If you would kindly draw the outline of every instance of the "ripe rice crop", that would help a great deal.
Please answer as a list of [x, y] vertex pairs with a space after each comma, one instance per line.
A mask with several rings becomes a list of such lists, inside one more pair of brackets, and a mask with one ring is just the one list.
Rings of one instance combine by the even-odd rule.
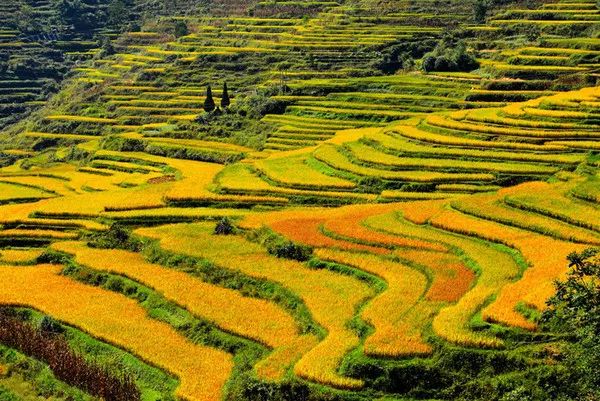
[[367, 355], [389, 357], [430, 354], [432, 349], [421, 337], [422, 326], [406, 319], [406, 314], [417, 304], [427, 288], [427, 279], [422, 273], [402, 264], [370, 255], [325, 249], [319, 249], [315, 253], [318, 258], [325, 260], [351, 266], [383, 278], [387, 283], [387, 289], [372, 300], [364, 309], [362, 315], [368, 322], [374, 326], [375, 332], [365, 340], [364, 350]]
[[[418, 226], [397, 218], [396, 214], [385, 214], [367, 219], [365, 223], [368, 227], [399, 236], [420, 238], [441, 243], [451, 247], [463, 254], [477, 270], [478, 276], [476, 283], [456, 304], [443, 308], [433, 321], [433, 325], [435, 333], [448, 341], [471, 346], [501, 347], [502, 341], [484, 334], [474, 332], [469, 329], [471, 319], [485, 303], [518, 275], [520, 269], [510, 255], [473, 238], [450, 234], [424, 226]], [[452, 297], [453, 289], [448, 288], [448, 297]]]
[[[18, 176], [0, 176], [0, 185], [4, 183], [23, 184], [28, 186], [40, 188], [48, 192], [53, 192], [60, 195], [66, 195], [73, 194], [73, 191], [67, 188], [67, 183], [63, 180], [51, 177], [27, 176], [20, 175]], [[2, 194], [0, 198], [5, 196], [4, 188], [2, 188]]]
[[28, 137], [51, 138], [61, 138], [70, 139], [75, 141], [79, 141], [92, 140], [98, 139], [98, 136], [94, 135], [72, 134], [62, 133], [58, 134], [56, 133], [34, 132], [25, 132], [22, 136]]
[[14, 184], [6, 182], [0, 182], [0, 204], [4, 203], [24, 201], [33, 201], [45, 198], [48, 198], [52, 196], [51, 194], [42, 190], [35, 188], [27, 186]]
[[294, 196], [307, 197], [330, 198], [334, 200], [350, 200], [375, 201], [377, 195], [334, 191], [316, 191], [286, 188], [274, 186], [263, 180], [251, 171], [249, 166], [241, 163], [226, 167], [217, 177], [216, 180], [220, 189], [226, 192], [254, 194], [260, 194], [264, 195], [268, 194], [286, 197], [296, 197]]
[[397, 210], [401, 211], [403, 217], [414, 224], [422, 225], [428, 223], [430, 219], [440, 213], [443, 208], [449, 201], [443, 200], [432, 200], [406, 203], [400, 206]]
[[385, 190], [381, 193], [380, 197], [387, 200], [396, 201], [416, 201], [420, 200], [441, 199], [445, 199], [453, 197], [458, 195], [455, 193], [433, 192], [429, 193], [425, 192], [407, 192], [399, 190]]
[[345, 145], [352, 153], [353, 157], [360, 161], [372, 164], [398, 168], [425, 170], [432, 170], [436, 171], [441, 170], [458, 170], [513, 174], [551, 174], [557, 171], [557, 168], [533, 164], [483, 161], [467, 161], [452, 159], [426, 158], [410, 157], [399, 157], [387, 154], [365, 145], [358, 143], [348, 143]]
[[442, 252], [448, 251], [446, 248], [436, 243], [415, 239], [398, 237], [371, 230], [361, 224], [363, 220], [373, 215], [382, 213], [387, 210], [392, 210], [396, 208], [396, 205], [388, 208], [371, 208], [356, 212], [349, 212], [343, 216], [339, 216], [329, 219], [324, 222], [324, 229], [336, 235], [367, 244], [372, 244], [380, 246], [391, 247], [410, 248]]
[[396, 154], [403, 155], [411, 155], [423, 157], [430, 157], [434, 158], [439, 156], [450, 159], [468, 159], [498, 161], [508, 160], [557, 164], [577, 164], [583, 162], [584, 156], [576, 154], [552, 154], [530, 153], [514, 151], [505, 151], [488, 149], [484, 150], [462, 148], [458, 149], [438, 146], [434, 147], [416, 143], [400, 136], [395, 135], [391, 132], [365, 135], [366, 139], [377, 143]]
[[159, 239], [161, 248], [174, 252], [207, 259], [223, 267], [238, 270], [248, 275], [280, 283], [300, 296], [307, 306], [316, 322], [323, 326], [328, 332], [327, 337], [301, 358], [294, 368], [294, 372], [301, 377], [337, 387], [346, 388], [358, 388], [362, 385], [361, 381], [340, 376], [336, 371], [345, 353], [358, 345], [359, 341], [355, 333], [346, 327], [346, 322], [353, 317], [356, 306], [373, 295], [372, 290], [360, 281], [325, 270], [314, 270], [294, 261], [276, 258], [268, 255], [258, 244], [252, 243], [236, 236], [212, 236], [213, 224], [180, 224], [137, 230], [137, 234]]
[[494, 176], [490, 174], [466, 173], [442, 173], [422, 171], [394, 171], [377, 169], [354, 164], [343, 155], [332, 145], [322, 145], [313, 152], [313, 156], [318, 160], [334, 168], [362, 176], [377, 177], [390, 180], [397, 180], [413, 182], [443, 182], [466, 181], [490, 181], [494, 179]]
[[252, 150], [249, 148], [237, 145], [232, 144], [208, 141], [191, 139], [157, 138], [145, 138], [155, 143], [165, 143], [170, 144], [181, 145], [198, 148], [207, 149], [212, 149], [227, 152], [248, 152]]
[[319, 218], [297, 218], [293, 219], [276, 221], [268, 224], [273, 230], [290, 239], [297, 242], [315, 247], [331, 247], [349, 250], [358, 250], [367, 251], [378, 254], [383, 254], [391, 252], [388, 249], [341, 240], [330, 237], [322, 233], [320, 228], [326, 220]]
[[558, 146], [564, 146], [568, 148], [576, 149], [586, 151], [591, 150], [600, 151], [600, 142], [596, 141], [553, 141], [548, 143]]
[[162, 170], [158, 168], [150, 166], [142, 166], [138, 164], [134, 163], [117, 161], [96, 159], [89, 165], [93, 168], [102, 169], [106, 169], [127, 172], [133, 173], [136, 172], [145, 174], [151, 172], [161, 172]]
[[78, 237], [78, 233], [67, 232], [55, 230], [45, 229], [28, 230], [24, 229], [8, 229], [0, 231], [0, 238], [49, 238], [58, 240], [67, 239], [74, 239]]
[[164, 222], [193, 221], [191, 220], [215, 220], [224, 217], [229, 217], [234, 218], [245, 215], [247, 212], [243, 210], [222, 208], [215, 209], [207, 208], [162, 207], [158, 208], [133, 210], [119, 211], [113, 211], [101, 213], [100, 216], [113, 220], [133, 222], [141, 221]]
[[520, 119], [511, 118], [500, 115], [502, 109], [482, 109], [478, 110], [472, 111], [466, 115], [466, 120], [473, 122], [492, 124], [513, 127], [553, 129], [581, 129], [582, 127], [572, 123], [560, 123], [547, 121], [543, 121]]
[[198, 401], [219, 400], [223, 387], [233, 368], [232, 356], [224, 352], [204, 346], [192, 344], [183, 338], [171, 327], [148, 317], [145, 310], [134, 301], [123, 296], [79, 283], [60, 275], [61, 266], [40, 266], [33, 267], [0, 267], [0, 272], [3, 278], [0, 282], [0, 303], [7, 305], [19, 305], [34, 308], [66, 323], [79, 328], [98, 338], [120, 347], [177, 376], [182, 381], [177, 390], [177, 396], [190, 400]]
[[279, 124], [292, 126], [319, 129], [332, 129], [339, 130], [352, 128], [359, 123], [358, 121], [354, 122], [349, 121], [323, 119], [303, 116], [285, 115], [277, 115], [271, 114], [264, 117], [262, 121]]
[[[44, 170], [45, 174], [37, 179], [44, 188], [42, 178], [47, 179], [48, 190], [57, 190], [54, 192], [67, 194], [84, 193], [91, 189], [104, 191], [111, 190], [115, 190], [117, 185], [124, 183], [128, 183], [136, 185], [145, 183], [148, 179], [161, 175], [157, 173], [144, 174], [136, 173], [131, 174], [124, 172], [112, 171], [84, 168], [78, 168], [69, 164], [60, 164], [56, 166], [49, 167]], [[25, 179], [35, 183], [34, 177]], [[1, 181], [5, 177], [0, 177]], [[98, 154], [103, 153], [100, 150]]]
[[469, 289], [475, 278], [474, 272], [467, 267], [460, 258], [451, 253], [445, 253], [433, 252], [420, 249], [398, 249], [393, 253], [403, 260], [424, 267], [431, 272], [432, 276], [431, 282], [425, 298], [431, 301], [452, 302], [457, 302]]
[[45, 217], [59, 218], [66, 216], [81, 218], [96, 217], [106, 210], [115, 210], [115, 208], [122, 210], [147, 209], [155, 207], [160, 207], [164, 206], [163, 199], [165, 193], [170, 187], [170, 183], [164, 183], [145, 187], [138, 187], [102, 192], [94, 192], [51, 199], [37, 204], [35, 209], [36, 213]]
[[[594, 116], [586, 112], [563, 110], [554, 110], [535, 108], [530, 108], [524, 107], [523, 111], [530, 116], [551, 118], [558, 119], [584, 119], [589, 118]], [[590, 135], [590, 137], [597, 137], [594, 135]]]
[[483, 317], [487, 320], [528, 329], [534, 329], [535, 325], [516, 312], [515, 308], [520, 301], [540, 310], [544, 310], [546, 301], [554, 292], [554, 281], [563, 277], [566, 272], [563, 260], [573, 251], [581, 252], [586, 246], [556, 240], [551, 238], [519, 229], [509, 227], [496, 223], [471, 217], [447, 210], [432, 219], [431, 224], [442, 229], [505, 244], [518, 250], [531, 265], [524, 273], [520, 280], [504, 287], [495, 302], [486, 308], [483, 313]]
[[[574, 131], [552, 130], [527, 130], [515, 128], [510, 128], [498, 127], [490, 125], [482, 125], [462, 122], [452, 119], [452, 116], [429, 115], [426, 119], [427, 124], [432, 126], [461, 131], [474, 132], [490, 135], [512, 136], [534, 138], [594, 138], [598, 136], [596, 133], [589, 131]], [[538, 114], [532, 114], [531, 109], [524, 109], [529, 115], [540, 115]]]
[[179, 304], [195, 314], [210, 321], [225, 330], [257, 341], [271, 348], [275, 348], [287, 345], [297, 337], [298, 329], [293, 319], [278, 307], [267, 301], [245, 297], [235, 291], [205, 283], [182, 272], [146, 262], [140, 254], [119, 250], [108, 250], [89, 248], [80, 242], [63, 242], [52, 245], [54, 249], [74, 255], [76, 263], [95, 269], [125, 276], [142, 283], [164, 295], [168, 299]]
[[269, 205], [285, 205], [288, 201], [288, 199], [283, 197], [265, 196], [223, 195], [221, 195], [206, 193], [206, 194], [191, 196], [177, 196], [167, 195], [165, 198], [168, 204], [193, 204], [208, 205], [221, 203], [227, 205], [227, 204], [238, 205], [264, 204]]
[[539, 145], [515, 142], [489, 141], [479, 140], [463, 137], [438, 134], [425, 131], [415, 127], [398, 125], [394, 126], [394, 130], [404, 137], [415, 140], [425, 142], [442, 145], [475, 148], [489, 149], [490, 148], [524, 151], [564, 151], [566, 148], [562, 146], [552, 145]]
[[62, 121], [77, 122], [85, 123], [106, 124], [112, 124], [116, 123], [116, 120], [107, 118], [93, 117], [80, 116], [74, 115], [51, 115], [44, 118], [50, 120]]
[[508, 207], [502, 204], [503, 197], [522, 193], [521, 191], [527, 192], [530, 188], [527, 183], [523, 185], [502, 190], [495, 194], [482, 194], [456, 200], [451, 202], [452, 207], [464, 213], [484, 219], [489, 220], [535, 232], [561, 240], [596, 245], [600, 245], [600, 235], [587, 230], [578, 228], [571, 225], [542, 216], [521, 210]]
[[521, 186], [521, 190], [517, 192], [507, 194], [504, 199], [505, 203], [513, 207], [532, 212], [545, 216], [563, 221], [570, 224], [595, 231], [600, 233], [600, 212], [597, 208], [575, 200], [566, 196], [567, 192], [573, 188], [572, 184], [564, 185], [539, 182], [533, 182]]
[[389, 117], [396, 119], [401, 119], [418, 115], [419, 113], [406, 112], [391, 110], [371, 109], [341, 108], [314, 106], [305, 105], [299, 106], [288, 106], [287, 110], [291, 112], [301, 113], [304, 111], [327, 112], [325, 113], [356, 116], [355, 118], [361, 118], [359, 116]]
[[571, 191], [572, 195], [578, 198], [594, 203], [600, 204], [600, 189], [599, 180], [600, 176], [596, 175], [588, 178], [588, 180], [575, 186]]
[[496, 191], [502, 188], [501, 187], [492, 185], [481, 185], [459, 184], [440, 184], [436, 186], [436, 189], [441, 191], [456, 192], [487, 192]]
[[26, 264], [34, 262], [42, 253], [42, 250], [34, 249], [0, 249], [0, 263], [5, 264]]
[[283, 157], [270, 158], [256, 161], [254, 164], [259, 171], [264, 174], [270, 179], [281, 185], [299, 188], [310, 189], [319, 189], [323, 188], [334, 189], [352, 189], [356, 185], [350, 181], [343, 179], [326, 175], [318, 171], [305, 163], [308, 156], [305, 151], [304, 153], [291, 153]]
[[172, 159], [168, 159], [171, 167], [179, 171], [182, 175], [182, 179], [173, 184], [167, 195], [174, 198], [181, 197], [192, 197], [198, 195], [206, 195], [206, 189], [212, 182], [217, 173], [223, 168], [221, 165], [210, 163], [186, 160]]

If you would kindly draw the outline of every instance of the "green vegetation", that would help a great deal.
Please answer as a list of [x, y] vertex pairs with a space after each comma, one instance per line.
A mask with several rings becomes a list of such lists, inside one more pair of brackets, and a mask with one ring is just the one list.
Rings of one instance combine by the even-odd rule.
[[600, 356], [600, 350], [597, 338], [599, 324], [597, 312], [600, 294], [598, 283], [600, 276], [600, 261], [597, 255], [600, 251], [596, 249], [588, 249], [580, 254], [573, 253], [569, 255], [570, 271], [566, 279], [557, 283], [557, 292], [549, 301], [550, 308], [542, 317], [543, 321], [552, 329], [564, 335], [566, 340], [561, 349], [563, 356], [563, 363], [565, 367], [564, 392], [569, 393], [572, 398], [588, 398], [592, 399], [597, 396], [600, 385], [598, 378], [598, 363]]
[[422, 67], [425, 72], [469, 72], [479, 67], [479, 63], [472, 54], [468, 53], [464, 42], [459, 42], [453, 46], [445, 41], [437, 45], [433, 51], [425, 54], [422, 63]]

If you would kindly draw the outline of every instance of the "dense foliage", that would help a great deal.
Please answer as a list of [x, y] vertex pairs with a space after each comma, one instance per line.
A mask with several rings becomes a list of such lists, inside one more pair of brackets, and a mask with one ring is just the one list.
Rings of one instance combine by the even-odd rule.
[[465, 43], [461, 41], [457, 43], [443, 41], [438, 44], [434, 50], [424, 55], [422, 62], [422, 69], [426, 72], [451, 72], [455, 71], [464, 72], [468, 72], [479, 68], [479, 63], [473, 55], [468, 51]]
[[568, 372], [568, 385], [574, 389], [572, 399], [597, 400], [600, 396], [600, 249], [589, 249], [581, 253], [574, 253], [569, 256], [569, 260], [571, 269], [566, 279], [556, 283], [557, 292], [549, 301], [550, 309], [544, 314], [543, 319], [548, 327], [564, 335], [566, 342], [563, 347], [563, 363]]

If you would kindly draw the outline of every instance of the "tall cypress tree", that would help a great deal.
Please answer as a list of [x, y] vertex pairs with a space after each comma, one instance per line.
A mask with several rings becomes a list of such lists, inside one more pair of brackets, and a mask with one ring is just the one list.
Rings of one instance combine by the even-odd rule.
[[227, 84], [228, 83], [224, 82], [223, 90], [221, 100], [221, 107], [222, 109], [226, 109], [230, 104], [231, 103], [230, 98], [228, 92]]
[[215, 108], [215, 103], [212, 94], [212, 90], [210, 85], [208, 85], [207, 88], [206, 93], [206, 97], [204, 103], [204, 110], [207, 112], [212, 112]]

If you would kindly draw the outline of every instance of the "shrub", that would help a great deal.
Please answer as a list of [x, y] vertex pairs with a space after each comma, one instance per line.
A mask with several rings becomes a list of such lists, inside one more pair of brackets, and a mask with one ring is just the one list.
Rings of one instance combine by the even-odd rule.
[[292, 260], [303, 261], [310, 259], [313, 251], [311, 247], [305, 245], [297, 244], [288, 240], [272, 231], [267, 226], [259, 229], [248, 232], [246, 236], [248, 240], [260, 243], [264, 247], [267, 249], [268, 253], [279, 258], [292, 259]]
[[386, 74], [391, 74], [401, 69], [406, 70], [410, 70], [414, 68], [414, 59], [420, 59], [428, 52], [432, 51], [436, 45], [436, 40], [425, 37], [418, 37], [416, 40], [408, 42], [404, 41], [400, 42], [395, 42], [388, 45], [380, 51], [381, 57], [372, 63], [372, 67]]
[[228, 217], [223, 217], [216, 225], [214, 230], [214, 234], [217, 235], [230, 235], [234, 233], [235, 232], [235, 228]]
[[385, 187], [385, 183], [380, 178], [376, 177], [362, 177], [358, 183], [357, 190], [361, 192], [374, 193], [380, 193]]
[[100, 144], [100, 148], [109, 150], [127, 152], [143, 152], [145, 145], [143, 141], [136, 139], [130, 138], [126, 138], [110, 135], [101, 140]]
[[482, 24], [485, 23], [489, 8], [489, 2], [486, 0], [477, 0], [473, 5], [473, 16], [474, 22], [478, 24]]
[[310, 247], [303, 245], [297, 244], [291, 241], [287, 241], [283, 242], [277, 242], [267, 249], [269, 253], [278, 257], [300, 261], [306, 261], [311, 257], [312, 251]]
[[188, 35], [189, 34], [189, 30], [187, 24], [183, 21], [178, 21], [175, 23], [174, 30], [174, 34], [177, 38]]
[[61, 324], [50, 316], [44, 316], [41, 321], [40, 324], [40, 330], [45, 333], [54, 334], [59, 334], [64, 332], [65, 331]]
[[433, 51], [426, 54], [422, 61], [422, 69], [426, 72], [431, 72], [435, 71], [444, 72], [468, 72], [479, 68], [479, 63], [473, 55], [467, 51], [466, 45], [462, 42], [458, 42], [455, 46], [442, 40]]
[[118, 223], [115, 223], [110, 226], [109, 230], [102, 232], [91, 234], [91, 235], [87, 245], [93, 248], [116, 249], [123, 249], [138, 252], [142, 249], [142, 242], [132, 236], [130, 231]]
[[284, 101], [273, 99], [263, 94], [252, 95], [247, 96], [240, 101], [235, 103], [235, 110], [239, 115], [253, 119], [259, 119], [268, 114], [280, 114], [284, 113], [288, 103]]

